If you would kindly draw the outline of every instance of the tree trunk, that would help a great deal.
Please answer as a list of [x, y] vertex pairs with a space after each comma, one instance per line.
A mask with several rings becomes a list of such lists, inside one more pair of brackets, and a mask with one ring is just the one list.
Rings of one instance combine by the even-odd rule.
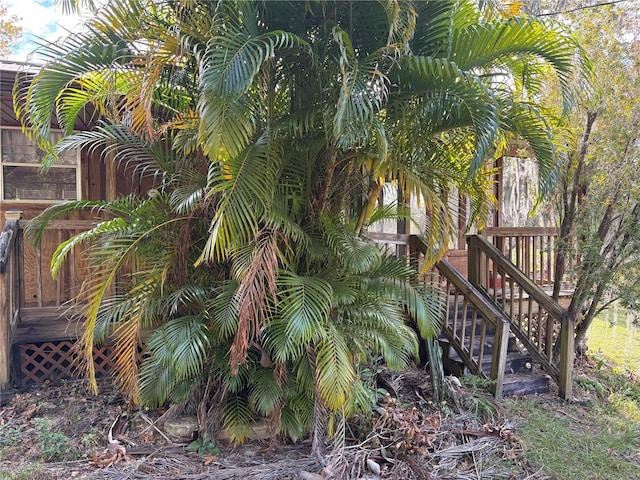
[[552, 296], [554, 300], [558, 301], [562, 283], [562, 279], [568, 265], [569, 255], [572, 243], [572, 236], [576, 215], [577, 208], [580, 201], [580, 197], [579, 192], [585, 188], [581, 181], [581, 175], [588, 149], [588, 145], [594, 123], [597, 117], [597, 112], [587, 112], [587, 118], [584, 132], [581, 138], [579, 150], [576, 155], [576, 163], [571, 184], [571, 190], [569, 193], [569, 177], [573, 169], [570, 165], [567, 170], [565, 189], [563, 193], [563, 209], [559, 237], [559, 246], [557, 247], [555, 267], [554, 286]]

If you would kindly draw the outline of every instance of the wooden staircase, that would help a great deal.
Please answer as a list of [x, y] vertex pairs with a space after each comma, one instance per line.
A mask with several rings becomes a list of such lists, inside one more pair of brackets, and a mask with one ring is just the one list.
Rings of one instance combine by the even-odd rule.
[[[426, 283], [439, 288], [443, 295], [442, 328], [439, 339], [443, 348], [445, 369], [454, 374], [472, 374], [491, 379], [494, 396], [549, 392], [551, 380], [557, 383], [559, 396], [568, 400], [571, 395], [573, 357], [573, 322], [564, 310], [530, 277], [536, 274], [533, 269], [528, 276], [482, 236], [469, 236], [469, 279], [463, 276], [445, 260], [441, 260], [422, 278]], [[409, 261], [420, 269], [427, 248], [419, 237], [411, 235], [375, 233], [368, 236], [388, 249], [401, 246], [398, 250], [408, 252]]]
[[[455, 338], [461, 339], [469, 336], [468, 353], [472, 357], [481, 359], [478, 367], [484, 377], [490, 378], [496, 335], [496, 328], [484, 319], [481, 312], [475, 311], [463, 302], [457, 302], [454, 294], [449, 300], [448, 318], [457, 318], [455, 334]], [[534, 359], [518, 343], [515, 337], [511, 334], [508, 338], [502, 385], [502, 396], [542, 393], [550, 391], [550, 376], [540, 371], [534, 371]], [[443, 363], [445, 374], [460, 376], [469, 373], [464, 360], [450, 342], [449, 337], [442, 331], [438, 337], [443, 353]]]

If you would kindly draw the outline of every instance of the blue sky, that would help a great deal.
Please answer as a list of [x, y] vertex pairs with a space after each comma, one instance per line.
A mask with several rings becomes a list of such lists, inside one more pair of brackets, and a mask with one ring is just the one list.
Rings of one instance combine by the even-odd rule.
[[76, 16], [63, 15], [61, 8], [57, 6], [55, 0], [3, 0], [9, 15], [14, 14], [21, 18], [19, 23], [23, 29], [22, 38], [17, 45], [12, 48], [12, 54], [8, 57], [13, 60], [22, 61], [29, 61], [29, 54], [36, 46], [35, 42], [37, 38], [53, 41], [65, 35], [69, 31], [77, 30], [82, 20]]

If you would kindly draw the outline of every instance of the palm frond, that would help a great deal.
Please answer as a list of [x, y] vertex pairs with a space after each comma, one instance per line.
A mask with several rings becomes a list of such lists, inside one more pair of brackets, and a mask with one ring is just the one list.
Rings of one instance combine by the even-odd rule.
[[278, 166], [268, 161], [268, 149], [264, 138], [250, 146], [236, 158], [231, 158], [224, 162], [215, 161], [211, 163], [208, 185], [208, 196], [221, 194], [210, 228], [211, 233], [197, 264], [226, 258], [232, 246], [249, 242], [256, 236], [259, 227], [258, 223], [266, 212], [274, 193], [275, 177]]
[[258, 101], [247, 94], [254, 84], [256, 77], [266, 63], [272, 62], [275, 54], [283, 49], [304, 47], [305, 43], [302, 39], [291, 33], [282, 31], [273, 31], [255, 35], [246, 28], [246, 21], [240, 26], [228, 17], [224, 20], [226, 33], [222, 35], [214, 36], [209, 42], [206, 50], [200, 60], [201, 70], [200, 78], [201, 94], [198, 109], [201, 118], [199, 135], [205, 154], [212, 158], [216, 158], [220, 155], [235, 157], [247, 148], [257, 126], [260, 107]]
[[[519, 56], [525, 56], [529, 65], [533, 65], [532, 55], [552, 66], [561, 85], [566, 109], [570, 107], [573, 101], [572, 80], [574, 75], [576, 55], [581, 55], [581, 50], [573, 38], [559, 27], [536, 19], [515, 17], [508, 19], [474, 26], [454, 31], [451, 41], [453, 58], [461, 69], [468, 71], [475, 69], [491, 68], [513, 62]], [[525, 87], [530, 89], [531, 85], [527, 83]], [[500, 74], [505, 72], [495, 71]]]
[[223, 410], [223, 427], [231, 440], [240, 443], [246, 440], [251, 434], [251, 422], [253, 418], [247, 399], [241, 396], [230, 396], [226, 401]]
[[333, 411], [338, 411], [345, 405], [356, 377], [353, 360], [345, 339], [334, 325], [328, 324], [321, 340], [316, 345], [316, 383], [319, 395], [326, 406]]
[[249, 379], [250, 386], [250, 390], [248, 398], [248, 403], [251, 409], [263, 417], [270, 415], [278, 407], [284, 402], [284, 394], [282, 386], [278, 384], [274, 378], [274, 373], [272, 369], [263, 368], [259, 368], [253, 371]]
[[269, 324], [271, 303], [276, 296], [277, 287], [276, 280], [276, 273], [278, 269], [278, 255], [277, 236], [268, 230], [261, 233], [256, 240], [255, 246], [251, 250], [250, 262], [238, 272], [239, 284], [234, 300], [238, 307], [238, 325], [230, 351], [230, 360], [233, 372], [240, 363], [244, 362], [248, 348], [251, 342], [259, 336], [263, 326]]
[[[17, 117], [30, 126], [39, 145], [49, 152], [51, 148], [46, 148], [50, 138], [53, 113], [58, 111], [68, 114], [56, 119], [65, 132], [71, 133], [75, 126], [76, 115], [81, 112], [89, 97], [78, 95], [75, 87], [68, 91], [68, 87], [75, 81], [95, 71], [109, 71], [113, 68], [120, 69], [125, 65], [131, 54], [129, 49], [118, 44], [111, 44], [106, 38], [86, 33], [81, 33], [68, 38], [63, 45], [49, 44], [46, 51], [40, 53], [48, 61], [46, 68], [41, 69], [26, 89], [20, 90], [17, 85], [14, 94]], [[57, 105], [63, 101], [69, 105], [59, 110]], [[100, 109], [101, 101], [93, 105]], [[64, 96], [69, 92], [69, 97]]]
[[237, 329], [239, 320], [239, 307], [237, 301], [237, 297], [236, 293], [238, 288], [238, 283], [234, 281], [224, 283], [219, 294], [214, 298], [208, 311], [212, 323], [221, 340], [231, 338]]
[[377, 246], [370, 242], [366, 241], [347, 231], [344, 225], [336, 223], [329, 216], [325, 215], [321, 218], [325, 232], [327, 242], [339, 259], [353, 273], [361, 273], [374, 267], [380, 260], [380, 252]]
[[520, 102], [513, 102], [508, 107], [509, 114], [503, 117], [503, 129], [525, 139], [534, 152], [539, 175], [539, 195], [546, 195], [556, 180], [560, 163], [558, 161], [548, 122], [542, 115], [538, 108], [528, 103]]
[[404, 60], [398, 74], [402, 81], [412, 86], [414, 96], [422, 96], [423, 114], [434, 121], [433, 129], [438, 131], [440, 121], [456, 128], [469, 127], [473, 130], [474, 138], [475, 152], [469, 175], [473, 175], [483, 162], [498, 130], [498, 108], [491, 90], [475, 76], [460, 69], [454, 62], [431, 57], [412, 57]]
[[286, 327], [280, 332], [281, 338], [270, 340], [277, 344], [279, 348], [275, 350], [277, 361], [287, 361], [302, 353], [305, 347], [321, 334], [323, 326], [328, 320], [333, 300], [331, 285], [322, 279], [311, 277], [301, 277], [291, 272], [281, 271], [278, 276], [277, 282], [278, 288], [278, 300], [279, 316]]

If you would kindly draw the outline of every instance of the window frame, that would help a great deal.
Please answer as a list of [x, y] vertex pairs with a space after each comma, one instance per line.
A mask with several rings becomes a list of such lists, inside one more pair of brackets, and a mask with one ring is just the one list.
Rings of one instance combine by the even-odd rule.
[[[30, 163], [20, 162], [4, 161], [3, 156], [2, 131], [11, 130], [22, 132], [21, 127], [11, 126], [0, 126], [0, 202], [13, 204], [24, 203], [54, 204], [69, 201], [75, 201], [70, 199], [27, 199], [19, 198], [11, 199], [5, 198], [5, 167], [11, 166], [31, 168], [35, 169], [38, 174], [41, 164], [37, 162]], [[75, 184], [76, 200], [80, 200], [82, 196], [81, 157], [80, 152], [78, 149], [75, 153], [75, 164], [61, 164], [55, 163], [49, 168], [54, 169], [66, 169], [75, 171]], [[63, 131], [59, 129], [52, 129], [52, 133], [58, 133], [63, 135]], [[37, 150], [38, 146], [32, 145]]]

